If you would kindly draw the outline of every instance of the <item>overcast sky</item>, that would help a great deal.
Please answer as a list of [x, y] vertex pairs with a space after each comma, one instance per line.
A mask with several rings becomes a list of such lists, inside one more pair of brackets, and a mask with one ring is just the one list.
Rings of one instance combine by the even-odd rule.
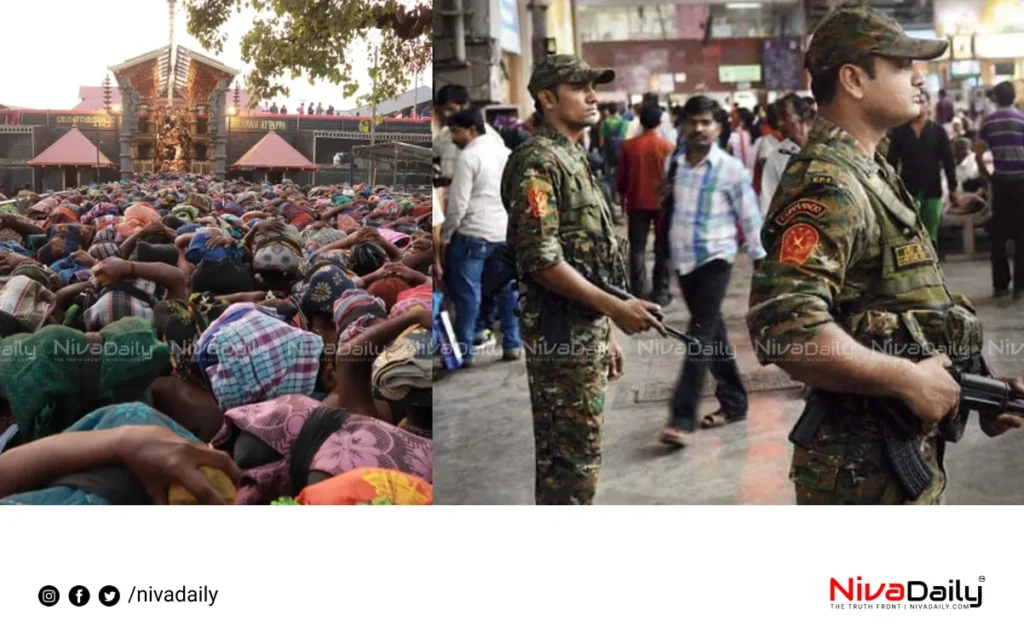
[[[166, 45], [168, 38], [168, 9], [166, 0], [34, 0], [26, 2], [0, 0], [3, 29], [0, 41], [7, 60], [7, 76], [0, 86], [0, 104], [39, 109], [70, 109], [79, 103], [78, 90], [81, 85], [100, 86], [107, 72], [107, 68]], [[229, 67], [244, 71], [248, 68], [241, 60], [240, 39], [252, 23], [255, 12], [248, 9], [241, 14], [234, 13], [225, 27], [228, 37], [222, 54], [216, 55], [203, 49], [186, 30], [187, 18], [180, 0], [175, 11], [175, 43], [214, 58]], [[329, 84], [310, 86], [308, 78], [285, 82], [292, 95], [286, 99], [278, 98], [279, 105], [286, 103], [293, 112], [302, 98], [343, 109], [355, 108], [355, 98], [343, 100], [340, 88]], [[353, 57], [353, 72], [357, 78], [369, 85], [368, 59]], [[429, 70], [419, 81], [421, 86], [429, 85], [431, 74]]]

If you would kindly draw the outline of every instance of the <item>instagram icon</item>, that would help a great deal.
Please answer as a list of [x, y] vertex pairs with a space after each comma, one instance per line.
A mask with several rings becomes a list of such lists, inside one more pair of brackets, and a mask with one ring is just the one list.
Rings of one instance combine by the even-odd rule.
[[41, 604], [48, 607], [53, 606], [59, 602], [60, 594], [56, 587], [47, 585], [39, 589], [38, 598]]

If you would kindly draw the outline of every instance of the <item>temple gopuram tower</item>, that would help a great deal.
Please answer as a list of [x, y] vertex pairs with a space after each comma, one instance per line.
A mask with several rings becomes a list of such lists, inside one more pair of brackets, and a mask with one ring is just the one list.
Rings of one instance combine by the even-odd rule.
[[118, 82], [122, 101], [120, 169], [123, 179], [135, 172], [175, 171], [225, 176], [227, 152], [227, 93], [232, 82], [240, 71], [228, 67], [210, 58], [176, 44], [174, 40], [174, 20], [175, 0], [169, 0], [169, 40], [167, 45], [109, 68]]

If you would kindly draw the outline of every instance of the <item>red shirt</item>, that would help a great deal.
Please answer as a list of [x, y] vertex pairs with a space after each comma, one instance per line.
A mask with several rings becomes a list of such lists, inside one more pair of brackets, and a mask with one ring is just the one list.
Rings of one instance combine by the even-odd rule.
[[674, 149], [672, 144], [662, 138], [655, 129], [645, 131], [639, 136], [622, 143], [617, 176], [617, 190], [621, 194], [626, 211], [641, 210], [657, 210], [661, 207], [666, 161]]

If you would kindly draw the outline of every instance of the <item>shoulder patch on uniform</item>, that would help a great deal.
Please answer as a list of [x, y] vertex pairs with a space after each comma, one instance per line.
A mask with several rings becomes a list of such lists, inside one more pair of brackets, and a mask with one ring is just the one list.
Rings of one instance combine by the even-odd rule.
[[819, 240], [819, 234], [817, 228], [809, 224], [801, 223], [790, 227], [782, 234], [779, 261], [802, 264], [808, 259]]
[[813, 160], [808, 164], [807, 171], [808, 175], [825, 175], [834, 177], [839, 175], [839, 166], [836, 164], [831, 162], [820, 160]]
[[779, 212], [775, 219], [779, 225], [784, 225], [796, 215], [802, 213], [810, 216], [814, 218], [820, 217], [827, 209], [825, 205], [810, 199], [804, 198], [792, 203]]
[[548, 197], [548, 192], [537, 188], [528, 190], [527, 195], [529, 204], [533, 217], [538, 219], [542, 218], [548, 214], [549, 210], [547, 201]]
[[912, 243], [893, 247], [894, 260], [897, 270], [903, 269], [926, 263], [931, 263], [932, 260], [930, 255], [921, 243]]
[[829, 175], [821, 174], [816, 174], [809, 176], [809, 184], [824, 185], [832, 185], [836, 183], [835, 177]]

